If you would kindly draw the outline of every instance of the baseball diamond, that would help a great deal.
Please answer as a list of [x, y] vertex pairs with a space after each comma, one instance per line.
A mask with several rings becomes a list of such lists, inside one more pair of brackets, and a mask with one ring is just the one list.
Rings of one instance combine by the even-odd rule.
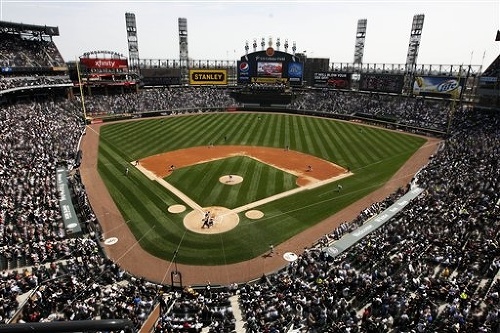
[[[208, 280], [222, 284], [251, 280], [285, 266], [287, 262], [279, 256], [267, 257], [268, 244], [276, 244], [275, 253], [299, 252], [351, 216], [355, 216], [365, 206], [404, 185], [435, 150], [438, 141], [370, 127], [358, 130], [360, 125], [320, 118], [282, 114], [258, 114], [249, 113], [233, 114], [221, 113], [171, 117], [106, 125], [98, 124], [89, 126], [82, 144], [84, 155], [81, 171], [94, 209], [102, 224], [105, 238], [116, 237], [119, 241], [105, 248], [107, 254], [131, 273], [165, 284], [173, 267], [171, 254], [178, 250], [177, 264], [187, 283], [194, 284]], [[226, 231], [214, 217], [214, 228], [202, 228], [203, 213], [209, 210], [219, 206], [226, 213], [236, 214]], [[230, 187], [220, 182], [220, 176], [242, 176], [242, 183]], [[362, 145], [381, 141], [384, 147], [369, 150]], [[122, 164], [131, 164], [130, 176], [123, 177]], [[220, 134], [215, 139], [210, 124], [216, 124]], [[230, 161], [244, 155], [254, 162]], [[204, 167], [197, 176], [191, 176], [191, 168]], [[170, 212], [172, 206], [186, 206], [186, 210]], [[170, 140], [159, 140], [157, 136], [164, 136], [168, 127]], [[180, 190], [170, 184], [170, 180], [191, 185], [179, 185]], [[234, 131], [244, 123], [248, 124], [247, 131]], [[295, 179], [288, 188], [282, 186], [287, 179]], [[192, 140], [193, 127], [199, 130], [196, 140]], [[341, 194], [336, 190], [341, 181], [344, 189]], [[204, 193], [212, 199], [204, 202]], [[269, 186], [276, 191], [269, 195]], [[99, 144], [99, 158], [95, 147]], [[270, 200], [275, 194], [281, 198]], [[204, 122], [204, 131], [198, 124]], [[191, 198], [201, 198], [199, 203]], [[191, 216], [195, 221], [186, 222]]]
[[[0, 21], [0, 233], [1, 297], [0, 332], [244, 333], [423, 332], [500, 332], [500, 167], [500, 57], [493, 29], [499, 4], [454, 6], [453, 15], [443, 15], [440, 3], [406, 4], [381, 11], [364, 4], [363, 11], [376, 14], [357, 21], [353, 61], [342, 41], [351, 19], [360, 12], [342, 3], [305, 4], [205, 3], [184, 5], [164, 1], [136, 4], [65, 4], [29, 6], [29, 1], [7, 1], [5, 21]], [[409, 45], [398, 24], [416, 7], [426, 12], [413, 15]], [[444, 26], [463, 29], [444, 40], [435, 28]], [[397, 34], [377, 37], [370, 32], [381, 24]], [[123, 29], [116, 29], [115, 14], [131, 9], [139, 13], [126, 12]], [[178, 42], [161, 32], [166, 25], [171, 33], [174, 21], [178, 24]], [[268, 39], [254, 35], [256, 21], [260, 32], [267, 26], [273, 30]], [[404, 54], [398, 47], [407, 48], [406, 63], [383, 62]], [[126, 34], [127, 48], [120, 45], [119, 30]], [[164, 60], [152, 54], [167, 46]], [[451, 22], [468, 22], [475, 17], [474, 24], [447, 24]], [[246, 39], [244, 53], [236, 44]], [[288, 37], [271, 36], [282, 31]]]
[[[239, 146], [212, 146], [206, 147], [195, 147], [159, 154], [142, 159], [140, 163], [140, 170], [147, 175], [154, 174], [157, 179], [149, 178], [164, 184], [167, 189], [177, 191], [160, 178], [166, 177], [171, 178], [174, 174], [173, 170], [165, 168], [165, 161], [175, 161], [175, 169], [184, 167], [237, 156], [247, 156], [297, 176], [296, 184], [302, 186], [229, 210], [221, 207], [202, 208], [198, 206], [187, 197], [182, 200], [190, 202], [194, 210], [184, 217], [184, 224], [186, 228], [194, 232], [211, 233], [219, 233], [228, 231], [237, 226], [239, 220], [236, 214], [295, 193], [299, 191], [305, 190], [350, 176], [352, 173], [341, 167], [316, 157], [286, 149], [263, 147]], [[225, 185], [236, 185], [242, 183], [244, 178], [237, 175], [225, 175], [218, 178], [219, 182]], [[205, 212], [217, 213], [213, 218], [216, 227], [204, 228], [205, 224], [199, 224]], [[315, 165], [314, 173], [310, 172], [304, 165], [305, 160]], [[190, 176], [188, 171], [187, 175], [180, 175], [180, 181], [184, 182], [185, 178]], [[255, 181], [250, 174], [246, 181]], [[255, 214], [249, 214], [255, 218]]]

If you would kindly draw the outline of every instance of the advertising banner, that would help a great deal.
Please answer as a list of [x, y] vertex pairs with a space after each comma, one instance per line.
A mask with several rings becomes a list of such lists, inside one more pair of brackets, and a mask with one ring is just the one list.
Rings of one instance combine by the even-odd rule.
[[349, 89], [351, 86], [351, 73], [333, 72], [315, 72], [313, 75], [313, 86], [318, 87], [328, 87], [342, 89]]
[[276, 84], [287, 84], [285, 83], [289, 80], [285, 78], [281, 78], [263, 77], [252, 77], [251, 80], [252, 83], [257, 83]]
[[80, 58], [80, 63], [89, 69], [128, 69], [128, 63], [127, 59], [93, 58]]
[[189, 81], [190, 85], [227, 85], [227, 70], [223, 69], [217, 70], [213, 70], [205, 69], [207, 70], [193, 69], [189, 69]]
[[440, 97], [449, 97], [457, 100], [460, 96], [462, 89], [465, 84], [465, 78], [442, 77], [430, 76], [417, 76], [414, 81], [413, 88], [413, 93], [416, 95], [429, 96], [433, 96], [440, 95]]
[[58, 167], [56, 171], [57, 175], [56, 179], [59, 196], [59, 202], [61, 211], [61, 215], [64, 223], [65, 229], [67, 235], [76, 235], [81, 234], [82, 230], [79, 223], [72, 201], [67, 179], [67, 169], [63, 167]]
[[291, 62], [289, 63], [288, 64], [288, 68], [287, 72], [289, 80], [292, 85], [295, 84], [301, 84], [303, 77], [303, 64], [299, 62]]
[[247, 61], [237, 61], [238, 70], [237, 73], [237, 79], [238, 83], [248, 83], [250, 80], [250, 63]]

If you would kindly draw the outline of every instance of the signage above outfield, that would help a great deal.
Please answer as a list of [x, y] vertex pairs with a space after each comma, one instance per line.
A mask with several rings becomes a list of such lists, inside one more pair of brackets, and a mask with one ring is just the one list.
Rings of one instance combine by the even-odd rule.
[[439, 97], [443, 97], [455, 99], [459, 99], [462, 91], [466, 83], [466, 79], [462, 77], [438, 76], [417, 76], [414, 80], [413, 91], [414, 95], [429, 96]]
[[313, 87], [327, 87], [341, 89], [350, 89], [351, 85], [352, 73], [342, 72], [315, 72], [313, 75]]
[[121, 54], [117, 52], [109, 51], [91, 51], [85, 53], [79, 57], [80, 64], [88, 69], [107, 70], [124, 70], [128, 69], [128, 59]]
[[106, 51], [100, 50], [98, 51], [92, 51], [83, 53], [83, 55], [79, 57], [82, 58], [88, 58], [94, 56], [96, 57], [101, 56], [106, 56], [124, 59], [126, 59], [126, 57], [122, 54], [117, 52], [111, 51]]
[[262, 83], [281, 83], [285, 82], [293, 86], [301, 86], [303, 77], [304, 65], [297, 56], [288, 53], [275, 50], [270, 47], [265, 50], [254, 52], [241, 57], [237, 64], [237, 80], [238, 84], [245, 84], [261, 82]]
[[210, 69], [189, 69], [189, 85], [227, 85], [227, 69], [208, 70]]
[[369, 91], [389, 93], [395, 93], [399, 94], [402, 92], [404, 83], [404, 75], [392, 74], [363, 73], [360, 77], [359, 90], [364, 91]]

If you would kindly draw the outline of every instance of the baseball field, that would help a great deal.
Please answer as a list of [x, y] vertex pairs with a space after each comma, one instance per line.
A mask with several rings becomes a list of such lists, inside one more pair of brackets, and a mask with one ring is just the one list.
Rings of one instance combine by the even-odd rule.
[[[384, 185], [417, 150], [427, 141], [423, 138], [393, 131], [323, 118], [271, 113], [209, 113], [105, 124], [100, 129], [97, 168], [113, 200], [139, 245], [153, 256], [172, 262], [174, 252], [176, 262], [187, 265], [211, 266], [232, 264], [252, 259], [268, 252], [271, 245], [279, 245], [329, 217]], [[212, 220], [212, 227], [204, 227], [205, 217]]]

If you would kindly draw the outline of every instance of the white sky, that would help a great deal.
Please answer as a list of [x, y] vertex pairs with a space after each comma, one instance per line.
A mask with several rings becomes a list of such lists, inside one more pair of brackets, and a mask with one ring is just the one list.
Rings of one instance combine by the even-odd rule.
[[253, 39], [257, 39], [259, 51], [261, 38], [281, 39], [281, 51], [286, 38], [289, 42], [289, 53], [295, 40], [298, 52], [306, 51], [308, 57], [329, 58], [331, 62], [353, 62], [356, 29], [358, 19], [368, 19], [363, 63], [403, 64], [406, 60], [412, 20], [415, 14], [425, 14], [417, 64], [462, 64], [483, 65], [483, 71], [500, 53], [500, 42], [495, 42], [496, 33], [500, 26], [500, 0], [366, 0], [362, 1], [306, 0], [299, 1], [263, 0], [246, 1], [238, 0], [212, 1], [137, 0], [133, 1], [93, 0], [34, 0], [0, 0], [0, 20], [19, 23], [59, 26], [60, 36], [54, 39], [66, 62], [74, 59], [85, 52], [97, 50], [117, 51], [128, 57], [127, 38], [125, 26], [125, 12], [133, 12], [136, 16], [140, 59], [175, 59], [179, 58], [178, 33], [178, 17], [187, 18], [189, 58], [200, 60], [229, 60], [238, 59], [244, 54], [245, 40], [249, 43], [251, 53]]

